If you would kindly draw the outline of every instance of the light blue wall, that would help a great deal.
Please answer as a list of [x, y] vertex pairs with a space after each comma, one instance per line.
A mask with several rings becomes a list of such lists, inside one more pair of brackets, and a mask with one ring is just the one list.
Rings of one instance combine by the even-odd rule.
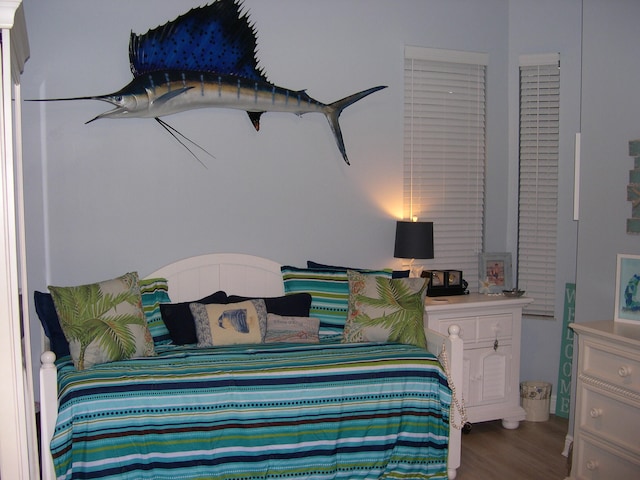
[[[614, 314], [616, 266], [617, 253], [640, 254], [640, 236], [626, 234], [626, 219], [631, 216], [631, 204], [627, 201], [626, 188], [629, 182], [629, 172], [634, 164], [628, 149], [628, 141], [640, 139], [640, 54], [638, 48], [640, 44], [640, 3], [635, 0], [613, 0], [605, 3], [598, 0], [584, 0], [584, 15], [581, 128], [582, 132], [582, 156], [580, 182], [580, 214], [577, 257], [576, 322], [585, 322], [612, 319]], [[571, 421], [570, 432], [574, 428]]]
[[[304, 89], [320, 101], [331, 101], [380, 83], [390, 87], [348, 108], [340, 118], [352, 167], [343, 164], [325, 119], [319, 115], [265, 114], [260, 132], [256, 133], [243, 112], [212, 109], [182, 113], [165, 119], [216, 155], [203, 168], [151, 119], [86, 121], [111, 107], [99, 101], [24, 104], [24, 157], [26, 174], [28, 266], [30, 289], [45, 289], [47, 284], [78, 284], [112, 277], [134, 269], [143, 275], [170, 261], [205, 252], [246, 252], [301, 266], [307, 259], [361, 266], [397, 266], [392, 256], [395, 218], [402, 212], [403, 76], [403, 46], [408, 45], [488, 52], [488, 179], [487, 222], [491, 247], [503, 249], [508, 224], [503, 210], [508, 190], [504, 175], [508, 168], [507, 50], [508, 46], [508, 0], [323, 0], [244, 0], [258, 33], [258, 57], [271, 82], [293, 89]], [[110, 93], [129, 83], [128, 44], [130, 32], [142, 33], [204, 2], [161, 0], [24, 0], [31, 53], [22, 82], [24, 98], [68, 97]], [[40, 339], [33, 338], [34, 352], [38, 352]]]
[[[44, 289], [48, 283], [70, 284], [107, 278], [131, 269], [145, 273], [175, 259], [209, 251], [241, 251], [269, 257], [283, 263], [302, 264], [306, 259], [366, 266], [395, 265], [392, 253], [394, 218], [402, 212], [402, 59], [404, 44], [489, 52], [487, 211], [486, 250], [515, 252], [517, 133], [517, 56], [524, 53], [561, 52], [560, 236], [557, 276], [557, 293], [576, 275], [576, 224], [572, 221], [573, 134], [579, 130], [582, 111], [583, 153], [577, 287], [577, 321], [611, 317], [616, 252], [640, 253], [638, 238], [624, 233], [624, 222], [631, 210], [624, 191], [630, 166], [626, 142], [639, 136], [638, 62], [618, 60], [637, 58], [639, 7], [635, 0], [584, 0], [584, 63], [581, 77], [581, 0], [455, 0], [324, 0], [244, 0], [258, 31], [259, 58], [271, 81], [293, 89], [304, 89], [321, 101], [331, 101], [370, 86], [384, 84], [390, 87], [349, 108], [341, 118], [352, 167], [343, 165], [324, 117], [265, 114], [260, 133], [254, 132], [243, 112], [204, 110], [178, 114], [166, 120], [214, 153], [204, 169], [151, 120], [102, 120], [85, 126], [84, 122], [110, 107], [100, 102], [27, 103], [24, 107], [24, 144], [29, 282], [32, 289]], [[141, 33], [199, 5], [200, 1], [130, 0], [24, 0], [32, 53], [21, 84], [24, 98], [60, 97], [109, 93], [130, 81], [127, 52], [130, 31]], [[555, 322], [524, 319], [522, 378], [556, 381], [562, 307], [559, 303]], [[33, 338], [37, 353], [40, 339]]]
[[[25, 159], [30, 168], [44, 170], [45, 176], [34, 175], [28, 183], [29, 207], [46, 218], [46, 230], [42, 232], [40, 215], [30, 219], [29, 226], [45, 239], [43, 278], [35, 285], [89, 281], [134, 268], [144, 273], [177, 258], [210, 251], [245, 251], [291, 263], [303, 263], [307, 258], [359, 265], [382, 265], [392, 263], [393, 220], [401, 211], [403, 80], [403, 48], [405, 44], [489, 52], [491, 59], [489, 85], [489, 126], [490, 172], [506, 168], [506, 77], [507, 1], [470, 1], [350, 1], [248, 0], [243, 2], [258, 30], [258, 56], [271, 81], [295, 89], [304, 89], [321, 101], [331, 101], [379, 83], [390, 87], [347, 109], [341, 119], [352, 167], [343, 165], [324, 117], [315, 114], [301, 118], [284, 114], [265, 114], [260, 133], [254, 132], [245, 115], [238, 111], [204, 110], [182, 113], [166, 120], [214, 153], [204, 169], [151, 119], [85, 121], [111, 107], [98, 101], [26, 104]], [[32, 54], [23, 81], [24, 98], [61, 97], [107, 93], [118, 89], [130, 80], [127, 51], [130, 30], [141, 33], [201, 3], [196, 1], [135, 1], [25, 0]], [[504, 237], [505, 220], [488, 216]], [[504, 187], [491, 190], [490, 196], [504, 197]]]
[[640, 236], [626, 234], [626, 219], [631, 216], [631, 203], [627, 201], [626, 188], [629, 182], [629, 172], [633, 167], [633, 158], [629, 157], [628, 142], [640, 138], [640, 2], [633, 0], [613, 0], [607, 3], [596, 0], [584, 0], [584, 40], [582, 102], [582, 156], [580, 217], [578, 251], [578, 272], [576, 296], [576, 321], [581, 322], [611, 319], [614, 313], [616, 258], [617, 253], [640, 254]]

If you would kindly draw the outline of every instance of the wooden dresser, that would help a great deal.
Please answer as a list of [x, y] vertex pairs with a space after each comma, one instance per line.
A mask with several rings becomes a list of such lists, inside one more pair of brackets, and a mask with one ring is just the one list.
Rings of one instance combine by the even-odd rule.
[[464, 343], [464, 359], [462, 393], [466, 406], [467, 416], [470, 423], [501, 419], [504, 428], [515, 429], [525, 417], [525, 411], [520, 405], [519, 385], [521, 329], [522, 308], [533, 300], [527, 297], [513, 298], [492, 295], [471, 294], [458, 296], [438, 297], [427, 297], [425, 304], [425, 321], [428, 327], [441, 333], [446, 334], [450, 325], [460, 326], [460, 335]]
[[573, 323], [569, 326], [578, 334], [577, 381], [572, 469], [571, 478], [596, 480], [640, 478], [640, 326], [612, 321]]

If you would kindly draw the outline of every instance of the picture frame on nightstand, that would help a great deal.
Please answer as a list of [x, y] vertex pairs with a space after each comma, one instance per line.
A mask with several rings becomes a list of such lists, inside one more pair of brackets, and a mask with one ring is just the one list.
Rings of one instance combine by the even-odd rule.
[[427, 292], [427, 296], [431, 297], [440, 296], [447, 296], [468, 294], [468, 283], [464, 280], [462, 271], [458, 270], [431, 270], [427, 271], [423, 271], [421, 277], [429, 279]]
[[510, 290], [513, 288], [512, 281], [512, 260], [511, 253], [486, 253], [484, 252], [479, 255], [479, 293], [488, 294], [499, 294], [506, 290]]
[[640, 324], [640, 255], [618, 254], [617, 257], [616, 280], [614, 321], [628, 323]]

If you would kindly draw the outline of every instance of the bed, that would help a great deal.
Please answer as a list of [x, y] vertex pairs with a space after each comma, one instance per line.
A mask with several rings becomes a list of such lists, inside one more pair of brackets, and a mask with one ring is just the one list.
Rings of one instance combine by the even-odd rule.
[[[48, 350], [41, 355], [41, 445], [43, 478], [172, 478], [264, 479], [269, 478], [455, 478], [460, 462], [460, 409], [449, 407], [454, 404], [448, 384], [459, 384], [462, 376], [462, 342], [454, 325], [448, 337], [427, 329], [428, 352], [412, 345], [359, 343], [349, 344], [329, 340], [314, 344], [283, 343], [207, 348], [184, 347], [159, 349], [153, 357], [118, 361], [80, 372]], [[284, 293], [281, 264], [246, 254], [209, 254], [180, 260], [149, 274], [146, 278], [167, 278], [171, 302], [188, 302], [219, 290], [243, 296], [281, 297]]]

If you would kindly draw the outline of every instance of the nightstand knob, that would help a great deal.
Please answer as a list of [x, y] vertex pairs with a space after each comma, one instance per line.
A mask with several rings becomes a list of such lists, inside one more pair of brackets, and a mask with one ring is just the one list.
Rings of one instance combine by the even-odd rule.
[[631, 373], [631, 368], [627, 366], [620, 366], [618, 370], [618, 375], [623, 378], [629, 376]]
[[586, 468], [591, 471], [597, 470], [599, 466], [598, 462], [594, 460], [588, 460], [586, 464]]
[[590, 417], [593, 418], [597, 418], [601, 416], [603, 412], [601, 408], [600, 408], [595, 407], [590, 410]]

